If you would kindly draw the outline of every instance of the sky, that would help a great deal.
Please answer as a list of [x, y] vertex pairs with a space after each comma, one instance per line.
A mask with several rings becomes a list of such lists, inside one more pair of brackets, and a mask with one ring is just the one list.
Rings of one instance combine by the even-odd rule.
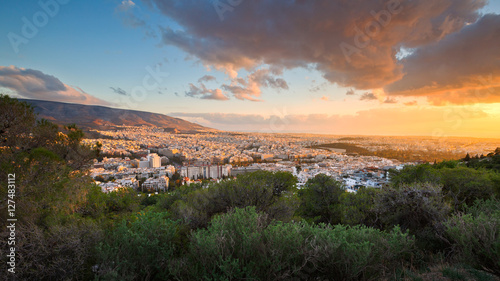
[[3, 1], [0, 5], [0, 92], [14, 97], [98, 105], [166, 114], [217, 129], [235, 131], [285, 133], [289, 132], [346, 135], [419, 135], [436, 137], [459, 136], [500, 138], [500, 1], [494, 0], [281, 0], [104, 0], [100, 1], [44, 0], [36, 1]]

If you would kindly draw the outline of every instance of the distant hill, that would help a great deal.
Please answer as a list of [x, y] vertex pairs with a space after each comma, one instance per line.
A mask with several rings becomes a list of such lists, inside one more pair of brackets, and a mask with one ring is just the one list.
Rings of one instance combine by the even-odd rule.
[[74, 104], [58, 102], [37, 100], [19, 99], [33, 105], [40, 117], [47, 119], [56, 124], [65, 125], [73, 123], [84, 129], [100, 129], [123, 125], [130, 126], [139, 126], [143, 125], [160, 127], [168, 131], [194, 132], [195, 131], [210, 131], [215, 130], [177, 118], [171, 117], [161, 114], [152, 113], [132, 110], [118, 109], [101, 106]]

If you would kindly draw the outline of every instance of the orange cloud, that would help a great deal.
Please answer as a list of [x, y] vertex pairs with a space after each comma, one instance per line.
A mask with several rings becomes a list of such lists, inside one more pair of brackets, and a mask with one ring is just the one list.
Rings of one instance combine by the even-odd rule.
[[446, 136], [468, 136], [500, 138], [500, 131], [490, 130], [500, 124], [500, 115], [489, 115], [480, 109], [468, 106], [438, 107], [416, 107], [412, 106], [401, 108], [383, 108], [360, 111], [352, 115], [304, 114], [300, 115], [288, 114], [285, 109], [279, 114], [268, 116], [254, 114], [250, 115], [238, 114], [210, 113], [171, 113], [170, 115], [197, 122], [203, 125], [223, 130], [284, 133], [286, 132], [369, 135], [417, 135], [441, 137]]
[[81, 89], [77, 87], [76, 89], [68, 85], [63, 83], [57, 78], [37, 70], [20, 68], [13, 66], [6, 67], [4, 66], [0, 66], [0, 87], [4, 87], [13, 91], [22, 97], [30, 99], [36, 99], [93, 105], [112, 105], [111, 103], [97, 98], [85, 92]]
[[403, 60], [405, 75], [401, 80], [385, 87], [386, 94], [397, 96], [426, 96], [433, 105], [460, 104], [491, 103], [500, 103], [500, 47], [500, 15], [489, 14], [483, 17], [476, 23], [468, 25], [459, 32], [449, 36], [438, 43], [418, 49], [415, 53]]
[[[408, 74], [413, 66], [397, 59], [397, 54], [402, 49], [417, 49], [439, 43], [449, 36], [462, 30], [469, 24], [474, 24], [480, 16], [479, 10], [486, 5], [487, 0], [398, 0], [376, 1], [357, 0], [345, 1], [294, 1], [292, 6], [291, 1], [267, 1], [261, 0], [245, 1], [224, 15], [224, 22], [219, 16], [211, 1], [152, 0], [147, 0], [148, 5], [157, 9], [180, 26], [177, 30], [162, 27], [162, 43], [174, 46], [199, 59], [203, 64], [225, 72], [234, 80], [242, 69], [251, 71], [265, 64], [282, 69], [303, 68], [316, 69], [331, 83], [360, 90], [378, 89], [394, 83], [388, 91], [395, 95], [402, 95], [413, 87], [399, 87], [400, 80], [405, 80], [403, 85], [411, 85], [411, 78]], [[231, 84], [226, 87], [237, 93], [246, 92], [235, 97], [258, 97], [260, 86], [248, 87]], [[466, 53], [456, 58], [445, 57], [452, 60], [438, 60], [448, 64], [458, 59], [465, 59], [470, 53]], [[351, 51], [346, 53], [345, 46], [350, 46]]]

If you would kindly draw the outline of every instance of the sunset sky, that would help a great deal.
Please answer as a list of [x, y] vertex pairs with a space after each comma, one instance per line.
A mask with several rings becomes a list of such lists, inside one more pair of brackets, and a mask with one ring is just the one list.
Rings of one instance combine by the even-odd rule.
[[221, 130], [285, 133], [294, 132], [333, 134], [461, 136], [500, 138], [500, 0], [266, 0], [113, 0], [93, 1], [49, 0], [33, 1], [2, 1], [0, 5], [0, 92], [17, 97], [108, 106], [166, 114]]

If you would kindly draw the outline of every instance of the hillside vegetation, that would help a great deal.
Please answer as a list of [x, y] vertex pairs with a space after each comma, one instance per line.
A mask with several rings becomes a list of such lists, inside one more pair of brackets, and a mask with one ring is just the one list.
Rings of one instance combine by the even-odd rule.
[[[433, 165], [425, 164], [391, 172], [391, 186], [381, 189], [361, 189], [356, 193], [346, 193], [341, 183], [325, 175], [319, 175], [309, 180], [302, 189], [296, 189], [297, 180], [291, 173], [259, 171], [219, 183], [182, 186], [163, 194], [149, 197], [132, 190], [104, 194], [91, 180], [87, 173], [93, 158], [99, 157], [99, 143], [92, 147], [82, 145], [83, 132], [74, 125], [69, 125], [60, 133], [58, 127], [45, 120], [38, 120], [31, 105], [0, 95], [0, 182], [7, 183], [7, 174], [16, 174], [17, 233], [16, 248], [16, 280], [500, 280], [500, 174], [497, 169], [500, 158], [500, 149], [477, 161], [448, 161]], [[5, 258], [8, 247], [6, 184], [0, 188], [0, 255]], [[7, 263], [1, 262], [0, 269], [4, 277], [7, 270]]]

